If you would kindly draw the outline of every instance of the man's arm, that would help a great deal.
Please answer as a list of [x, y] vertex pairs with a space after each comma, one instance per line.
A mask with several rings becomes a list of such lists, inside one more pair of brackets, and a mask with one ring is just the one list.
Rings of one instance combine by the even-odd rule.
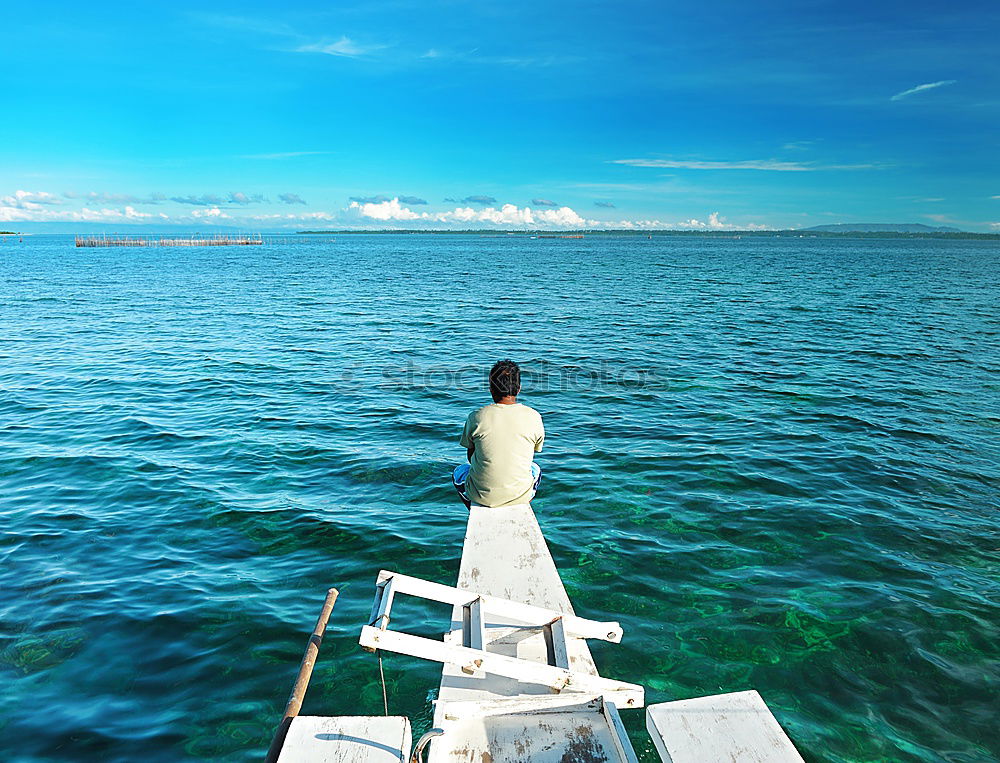
[[472, 435], [474, 429], [473, 420], [475, 413], [472, 413], [466, 420], [460, 440], [460, 445], [467, 447], [467, 457], [470, 463], [473, 454], [475, 450], [475, 442]]

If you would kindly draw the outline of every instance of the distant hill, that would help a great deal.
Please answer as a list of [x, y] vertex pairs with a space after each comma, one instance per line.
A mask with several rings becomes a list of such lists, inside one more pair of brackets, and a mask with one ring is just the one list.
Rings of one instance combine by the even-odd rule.
[[944, 226], [935, 227], [917, 223], [905, 224], [879, 223], [849, 223], [847, 224], [839, 224], [821, 225], [803, 229], [804, 231], [838, 233], [864, 232], [869, 233], [873, 232], [886, 233], [961, 233], [960, 229]]

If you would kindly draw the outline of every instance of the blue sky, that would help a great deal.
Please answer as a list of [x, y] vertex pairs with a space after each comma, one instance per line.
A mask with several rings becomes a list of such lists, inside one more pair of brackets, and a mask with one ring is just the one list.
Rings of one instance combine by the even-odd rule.
[[373, 227], [797, 227], [840, 222], [920, 222], [980, 231], [1000, 230], [1000, 4], [993, 2], [632, 2], [463, 2], [267, 3], [225, 2], [9, 4], [0, 52], [0, 227], [22, 230], [233, 226], [249, 229]]

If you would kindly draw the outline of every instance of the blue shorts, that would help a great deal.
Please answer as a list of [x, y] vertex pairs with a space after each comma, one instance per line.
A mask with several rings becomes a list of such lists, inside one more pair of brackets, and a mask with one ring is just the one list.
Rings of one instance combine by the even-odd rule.
[[[453, 483], [461, 498], [468, 508], [472, 504], [466, 493], [465, 488], [466, 479], [471, 469], [470, 464], [466, 463], [460, 465], [453, 470]], [[534, 480], [533, 488], [536, 492], [540, 484], [541, 474], [541, 470], [537, 463], [531, 462], [531, 473]]]

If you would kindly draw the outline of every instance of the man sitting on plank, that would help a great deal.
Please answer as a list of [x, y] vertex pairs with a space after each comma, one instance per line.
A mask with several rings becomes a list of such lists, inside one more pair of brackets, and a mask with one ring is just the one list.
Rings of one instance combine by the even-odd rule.
[[464, 464], [454, 469], [453, 482], [467, 507], [473, 504], [489, 507], [498, 507], [528, 503], [535, 494], [541, 477], [541, 470], [533, 461], [533, 454], [542, 450], [544, 438], [542, 418], [538, 412], [516, 400], [521, 388], [519, 366], [511, 360], [501, 360], [494, 365], [489, 376], [490, 391], [494, 402], [472, 412], [467, 418], [460, 442], [467, 450], [469, 464]]

